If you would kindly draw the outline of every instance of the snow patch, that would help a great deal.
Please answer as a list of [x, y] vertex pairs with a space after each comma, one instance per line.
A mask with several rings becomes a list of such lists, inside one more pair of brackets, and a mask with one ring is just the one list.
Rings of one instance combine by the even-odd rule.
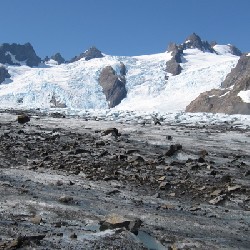
[[219, 96], [220, 98], [225, 96], [229, 93], [231, 92], [229, 91], [227, 91], [227, 92]]
[[218, 53], [216, 54], [222, 55], [226, 55], [230, 54], [232, 55], [230, 44], [226, 45], [217, 45], [213, 46], [213, 49]]
[[240, 91], [238, 94], [239, 97], [241, 97], [242, 101], [246, 103], [250, 103], [250, 90], [245, 90], [247, 91]]
[[16, 64], [22, 65], [26, 65], [26, 60], [24, 61], [20, 61], [16, 60], [15, 54], [14, 56], [11, 52], [7, 51], [5, 54], [5, 55], [9, 55], [11, 57], [11, 61]]

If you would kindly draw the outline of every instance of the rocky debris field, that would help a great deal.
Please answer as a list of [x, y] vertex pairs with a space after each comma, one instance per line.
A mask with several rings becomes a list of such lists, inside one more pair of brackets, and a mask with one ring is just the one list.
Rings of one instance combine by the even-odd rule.
[[38, 113], [28, 113], [30, 119], [18, 119], [18, 112], [0, 112], [0, 249], [177, 249], [249, 249], [250, 241], [250, 128], [238, 128], [226, 123], [220, 124], [192, 126], [172, 124], [165, 121], [148, 123], [107, 121], [82, 117], [67, 117], [57, 114], [46, 115]]

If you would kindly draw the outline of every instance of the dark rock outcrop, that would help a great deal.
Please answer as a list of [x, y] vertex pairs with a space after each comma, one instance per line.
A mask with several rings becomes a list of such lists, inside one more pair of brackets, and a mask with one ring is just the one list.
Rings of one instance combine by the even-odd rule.
[[22, 45], [14, 43], [12, 44], [5, 43], [0, 46], [0, 63], [12, 65], [21, 65], [21, 62], [25, 62], [27, 66], [33, 67], [34, 66], [38, 66], [42, 59], [38, 57], [35, 52], [31, 44], [29, 43]]
[[9, 73], [8, 74], [8, 70], [3, 66], [0, 66], [0, 85], [6, 78], [10, 78], [11, 77]]
[[196, 34], [194, 33], [192, 34], [186, 38], [185, 42], [182, 44], [182, 48], [185, 49], [189, 49], [196, 48], [202, 51], [208, 51], [212, 53], [216, 53], [215, 52], [211, 45], [206, 41], [202, 41], [200, 37]]
[[56, 54], [51, 56], [51, 60], [52, 59], [58, 62], [59, 65], [63, 63], [65, 63], [65, 59], [62, 57], [60, 53], [56, 53]]
[[173, 74], [171, 75], [176, 75], [180, 74], [182, 69], [180, 65], [181, 61], [181, 57], [183, 53], [183, 52], [182, 48], [181, 48], [174, 43], [170, 43], [168, 47], [168, 52], [171, 52], [172, 57], [171, 60], [167, 61], [166, 64], [166, 72]]
[[29, 116], [25, 114], [20, 114], [22, 115], [18, 115], [17, 119], [18, 123], [23, 124], [24, 124], [30, 121], [30, 117]]
[[223, 88], [227, 88], [233, 85], [237, 82], [239, 82], [250, 75], [250, 57], [245, 54], [241, 56], [235, 68], [234, 67], [228, 75], [227, 75], [226, 79], [222, 82], [222, 86]]
[[96, 58], [100, 58], [104, 57], [100, 50], [99, 50], [95, 47], [94, 46], [90, 48], [83, 53], [82, 53], [78, 56], [76, 56], [70, 60], [70, 63], [77, 61], [83, 58], [85, 58], [86, 61]]
[[103, 89], [103, 91], [109, 104], [109, 108], [110, 108], [114, 107], [120, 103], [122, 99], [124, 99], [127, 95], [127, 91], [125, 87], [126, 80], [124, 76], [119, 75], [118, 76], [114, 70], [111, 66], [107, 66], [102, 70], [98, 80]]
[[250, 57], [244, 54], [239, 60], [236, 66], [227, 76], [225, 80], [222, 84], [222, 89], [215, 89], [205, 92], [201, 94], [185, 108], [187, 112], [209, 112], [216, 113], [239, 114], [250, 114], [250, 103], [245, 103], [238, 94], [242, 91], [250, 90]]
[[169, 74], [170, 73], [175, 76], [175, 75], [179, 75], [180, 74], [182, 69], [180, 65], [174, 58], [174, 56], [172, 59], [166, 62], [166, 70]]
[[233, 55], [240, 56], [242, 55], [242, 53], [236, 46], [229, 44], [231, 54]]

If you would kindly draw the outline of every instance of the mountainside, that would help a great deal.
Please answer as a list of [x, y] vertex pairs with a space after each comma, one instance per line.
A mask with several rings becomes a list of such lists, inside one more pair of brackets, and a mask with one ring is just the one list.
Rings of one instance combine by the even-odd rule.
[[[228, 74], [236, 65], [239, 59], [240, 51], [231, 45], [219, 45], [202, 41], [196, 34], [191, 34], [182, 45], [170, 44], [167, 52], [158, 54], [128, 57], [129, 56], [114, 56], [106, 55], [93, 47], [73, 59], [68, 63], [64, 63], [63, 59], [59, 53], [45, 63], [41, 63], [35, 68], [31, 68], [29, 64], [18, 66], [5, 63], [5, 67], [10, 77], [0, 84], [0, 96], [1, 108], [65, 108], [69, 110], [88, 109], [104, 109], [113, 108], [117, 110], [134, 110], [167, 112], [184, 111], [187, 105], [202, 93], [214, 89], [218, 89]], [[12, 61], [17, 58], [12, 55]], [[244, 102], [250, 102], [245, 97]]]
[[191, 112], [209, 112], [216, 113], [239, 114], [250, 114], [250, 55], [244, 55], [241, 56], [235, 68], [228, 74], [226, 78], [222, 83], [220, 88], [211, 90], [200, 94], [198, 98], [193, 101], [187, 106], [186, 111]]
[[36, 54], [31, 44], [29, 43], [22, 45], [14, 43], [12, 44], [5, 43], [0, 46], [0, 63], [5, 64], [14, 65], [18, 65], [18, 66], [22, 65], [26, 65], [31, 67], [36, 66], [38, 66], [41, 61], [41, 60]]

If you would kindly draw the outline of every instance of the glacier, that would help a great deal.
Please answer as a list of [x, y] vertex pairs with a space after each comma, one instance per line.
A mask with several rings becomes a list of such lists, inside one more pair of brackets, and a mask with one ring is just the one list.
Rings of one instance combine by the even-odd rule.
[[[203, 52], [197, 49], [190, 49], [184, 50], [181, 66], [183, 69], [180, 75], [173, 76], [165, 71], [167, 61], [171, 59], [171, 53], [167, 52], [152, 55], [132, 56], [116, 56], [106, 55], [102, 58], [97, 58], [87, 61], [83, 59], [72, 63], [57, 65], [52, 61], [45, 64], [40, 64], [39, 67], [31, 68], [25, 65], [19, 66], [6, 66], [11, 76], [7, 81], [0, 85], [0, 104], [1, 109], [7, 108], [28, 109], [34, 108], [47, 109], [51, 109], [51, 99], [53, 95], [60, 103], [64, 103], [68, 110], [104, 110], [108, 110], [108, 104], [100, 86], [98, 82], [98, 78], [102, 69], [107, 66], [112, 66], [119, 75], [120, 62], [124, 63], [127, 71], [126, 78], [127, 98], [123, 99], [121, 103], [112, 110], [117, 111], [130, 111], [135, 110], [149, 112], [173, 112], [184, 111], [186, 106], [202, 92], [207, 91], [213, 88], [219, 88], [222, 82], [233, 67], [237, 64], [239, 57], [228, 53], [227, 45], [218, 46], [218, 53]], [[169, 78], [166, 80], [166, 74]]]

